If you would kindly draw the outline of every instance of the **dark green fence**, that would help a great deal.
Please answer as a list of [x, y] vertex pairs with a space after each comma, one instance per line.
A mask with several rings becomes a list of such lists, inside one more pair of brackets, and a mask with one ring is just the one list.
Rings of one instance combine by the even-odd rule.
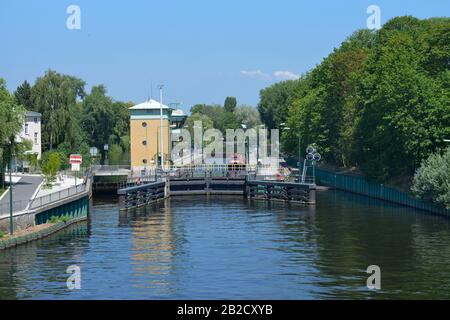
[[372, 183], [367, 181], [361, 177], [336, 173], [318, 168], [316, 168], [316, 179], [319, 184], [331, 186], [343, 190], [383, 200], [430, 212], [441, 215], [450, 216], [450, 209], [446, 209], [429, 202], [424, 201], [414, 197], [413, 196], [382, 184]]

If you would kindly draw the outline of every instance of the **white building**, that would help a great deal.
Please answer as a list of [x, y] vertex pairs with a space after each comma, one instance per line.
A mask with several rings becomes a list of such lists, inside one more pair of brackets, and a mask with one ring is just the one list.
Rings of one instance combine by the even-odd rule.
[[[24, 123], [21, 131], [16, 137], [16, 141], [21, 142], [25, 140], [31, 141], [32, 145], [32, 149], [26, 152], [28, 154], [36, 154], [38, 159], [40, 159], [42, 154], [41, 143], [41, 119], [42, 115], [39, 113], [31, 111], [27, 111], [26, 114]], [[13, 166], [18, 170], [18, 167], [27, 167], [27, 164], [21, 161], [16, 159]]]

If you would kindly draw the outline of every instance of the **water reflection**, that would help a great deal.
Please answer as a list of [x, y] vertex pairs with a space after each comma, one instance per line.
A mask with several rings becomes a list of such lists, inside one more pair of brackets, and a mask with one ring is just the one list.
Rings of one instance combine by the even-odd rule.
[[65, 282], [68, 275], [65, 272], [67, 267], [75, 261], [79, 261], [83, 251], [87, 246], [88, 226], [88, 222], [86, 221], [71, 226], [52, 236], [11, 249], [0, 252], [0, 299], [10, 299], [31, 298], [35, 296], [58, 295], [65, 287]]
[[[450, 268], [447, 263], [450, 258], [450, 228], [449, 220], [387, 203], [337, 191], [318, 192], [316, 207], [289, 206], [281, 203], [251, 202], [239, 197], [181, 197], [126, 213], [119, 213], [116, 199], [98, 198], [94, 201], [89, 223], [78, 224], [56, 235], [28, 245], [0, 253], [0, 299], [28, 298], [101, 299], [209, 299], [213, 298], [260, 299], [367, 298], [450, 298]], [[66, 288], [66, 268], [73, 264], [80, 265], [82, 272], [82, 290], [72, 292]], [[381, 266], [382, 291], [374, 292], [366, 288], [366, 267], [374, 264]]]
[[136, 210], [131, 214], [132, 220], [130, 224], [132, 230], [133, 242], [132, 255], [134, 275], [136, 281], [133, 281], [133, 285], [138, 288], [149, 288], [156, 289], [156, 294], [166, 294], [170, 293], [170, 282], [167, 278], [171, 275], [174, 264], [173, 262], [177, 244], [177, 236], [174, 232], [173, 227], [173, 222], [174, 218], [171, 209], [169, 199], [162, 204], [157, 204]]
[[[449, 257], [449, 248], [446, 244], [450, 239], [449, 221], [443, 218], [428, 215], [421, 212], [375, 200], [337, 191], [323, 193], [318, 196], [317, 217], [317, 226], [320, 230], [318, 240], [319, 255], [316, 264], [321, 276], [316, 283], [318, 287], [316, 291], [319, 297], [363, 298], [367, 297], [400, 298], [420, 298], [449, 297], [450, 293], [448, 289], [450, 269], [445, 263]], [[369, 265], [377, 265], [381, 267], [382, 290], [377, 292], [366, 290], [365, 285], [368, 274], [364, 273]]]

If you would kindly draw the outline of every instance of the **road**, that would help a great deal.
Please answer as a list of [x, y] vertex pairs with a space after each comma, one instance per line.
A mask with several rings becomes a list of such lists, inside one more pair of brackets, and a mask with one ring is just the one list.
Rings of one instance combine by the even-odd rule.
[[[13, 186], [13, 208], [14, 212], [17, 212], [23, 210], [27, 207], [28, 202], [34, 194], [37, 189], [42, 182], [43, 178], [39, 176], [22, 176], [20, 180], [15, 184]], [[3, 214], [9, 212], [10, 198], [9, 194], [10, 190], [8, 190], [0, 202], [0, 214]]]

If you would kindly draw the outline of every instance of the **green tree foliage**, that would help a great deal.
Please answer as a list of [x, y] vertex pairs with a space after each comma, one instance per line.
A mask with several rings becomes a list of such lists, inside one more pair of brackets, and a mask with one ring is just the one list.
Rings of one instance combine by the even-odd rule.
[[291, 106], [296, 97], [297, 88], [300, 82], [301, 81], [294, 81], [290, 80], [277, 83], [272, 86], [260, 91], [260, 100], [257, 107], [262, 120], [269, 129], [279, 128], [280, 124], [286, 122], [289, 107]]
[[446, 152], [442, 155], [438, 153], [433, 154], [423, 161], [420, 167], [416, 172], [414, 176], [412, 189], [413, 193], [423, 199], [433, 201], [442, 205], [450, 209], [450, 148], [447, 148]]
[[248, 128], [254, 128], [261, 124], [261, 120], [260, 115], [257, 109], [251, 106], [239, 106], [235, 109], [234, 113], [236, 118], [236, 122], [239, 124], [244, 124]]
[[0, 171], [1, 169], [0, 178], [0, 187], [4, 188], [5, 180], [5, 174], [6, 168], [12, 158], [18, 154], [23, 149], [23, 145], [15, 140], [15, 136], [21, 131], [25, 113], [24, 108], [18, 104], [16, 98], [8, 92], [6, 85], [4, 80], [0, 78], [0, 157], [1, 162]]
[[121, 161], [129, 162], [130, 154], [129, 119], [128, 109], [134, 103], [114, 101], [106, 95], [106, 88], [102, 85], [94, 86], [89, 94], [85, 94], [85, 82], [80, 79], [67, 75], [60, 74], [52, 70], [48, 70], [44, 76], [38, 78], [33, 86], [26, 81], [16, 89], [15, 98], [28, 109], [42, 113], [42, 144], [43, 152], [54, 151], [60, 154], [62, 162], [62, 168], [67, 169], [69, 165], [67, 159], [71, 153], [78, 153], [83, 155], [83, 165], [89, 165], [91, 161], [89, 151], [90, 146], [95, 146], [102, 151], [102, 159], [106, 158], [102, 148], [106, 144], [118, 144], [122, 150]]
[[190, 111], [191, 111], [191, 115], [198, 114], [206, 116], [213, 122], [213, 127], [216, 128], [221, 128], [221, 120], [225, 111], [223, 107], [219, 105], [215, 105], [197, 104], [192, 107]]
[[237, 101], [235, 97], [228, 97], [225, 99], [224, 106], [225, 112], [232, 113], [234, 113], [235, 110], [237, 105]]
[[18, 103], [28, 110], [32, 110], [33, 108], [32, 93], [32, 88], [30, 84], [26, 81], [24, 81], [16, 90], [14, 94], [16, 98]]
[[185, 122], [185, 126], [189, 131], [191, 135], [192, 138], [193, 136], [195, 122], [199, 121], [201, 122], [203, 127], [203, 131], [214, 128], [214, 123], [207, 115], [199, 113], [193, 113], [192, 115], [187, 118]]
[[[359, 160], [368, 177], [375, 180], [384, 181], [390, 177], [401, 174], [411, 175], [423, 159], [442, 145], [442, 139], [450, 133], [449, 77], [435, 77], [431, 74], [448, 73], [448, 66], [439, 72], [434, 62], [430, 65], [427, 60], [435, 60], [431, 57], [423, 59], [430, 50], [429, 30], [434, 22], [427, 20], [423, 21], [410, 17], [393, 18], [379, 32], [377, 46], [369, 58], [365, 69], [362, 74], [358, 89], [359, 101], [362, 112], [356, 127], [360, 147]], [[447, 19], [447, 28], [450, 28], [450, 19]], [[430, 73], [425, 70], [434, 70]]]
[[186, 124], [193, 123], [193, 119], [199, 119], [206, 115], [208, 121], [212, 122], [212, 128], [219, 129], [224, 135], [227, 129], [239, 129], [243, 123], [247, 128], [251, 128], [261, 124], [261, 118], [258, 110], [250, 106], [237, 106], [236, 98], [232, 97], [227, 97], [225, 101], [225, 106], [200, 104], [194, 105], [191, 109], [191, 115], [187, 120]]
[[123, 153], [123, 151], [120, 145], [114, 144], [110, 145], [109, 144], [108, 158], [110, 166], [111, 165], [120, 165]]
[[45, 184], [49, 188], [56, 179], [57, 172], [60, 170], [62, 162], [61, 159], [61, 155], [57, 152], [50, 152], [48, 153], [43, 155], [42, 166], [42, 171], [44, 175], [45, 183]]
[[44, 150], [51, 150], [58, 147], [59, 144], [64, 143], [68, 144], [72, 146], [77, 145], [78, 141], [82, 136], [78, 123], [78, 118], [81, 110], [77, 106], [77, 100], [84, 98], [84, 88], [85, 82], [80, 79], [70, 76], [60, 74], [50, 69], [43, 77], [39, 77], [32, 88], [33, 111], [41, 112], [42, 116], [42, 146]]
[[298, 80], [278, 83], [261, 91], [261, 97], [258, 107], [263, 121], [270, 129], [285, 121], [291, 130], [282, 133], [284, 149], [296, 154], [297, 137], [301, 136], [301, 146], [316, 143], [326, 162], [343, 167], [359, 166], [370, 180], [385, 181], [396, 176], [411, 176], [424, 158], [443, 146], [443, 138], [450, 136], [450, 70], [450, 19], [444, 18], [421, 20], [411, 17], [398, 17], [389, 21], [378, 31], [361, 30], [353, 34], [318, 65]]
[[102, 151], [104, 150], [103, 146], [109, 143], [110, 137], [113, 133], [114, 125], [113, 101], [110, 97], [106, 96], [106, 91], [105, 86], [101, 85], [93, 87], [90, 94], [85, 97], [82, 104], [83, 115], [82, 120], [82, 130], [86, 133], [88, 142], [90, 146], [94, 146]]

